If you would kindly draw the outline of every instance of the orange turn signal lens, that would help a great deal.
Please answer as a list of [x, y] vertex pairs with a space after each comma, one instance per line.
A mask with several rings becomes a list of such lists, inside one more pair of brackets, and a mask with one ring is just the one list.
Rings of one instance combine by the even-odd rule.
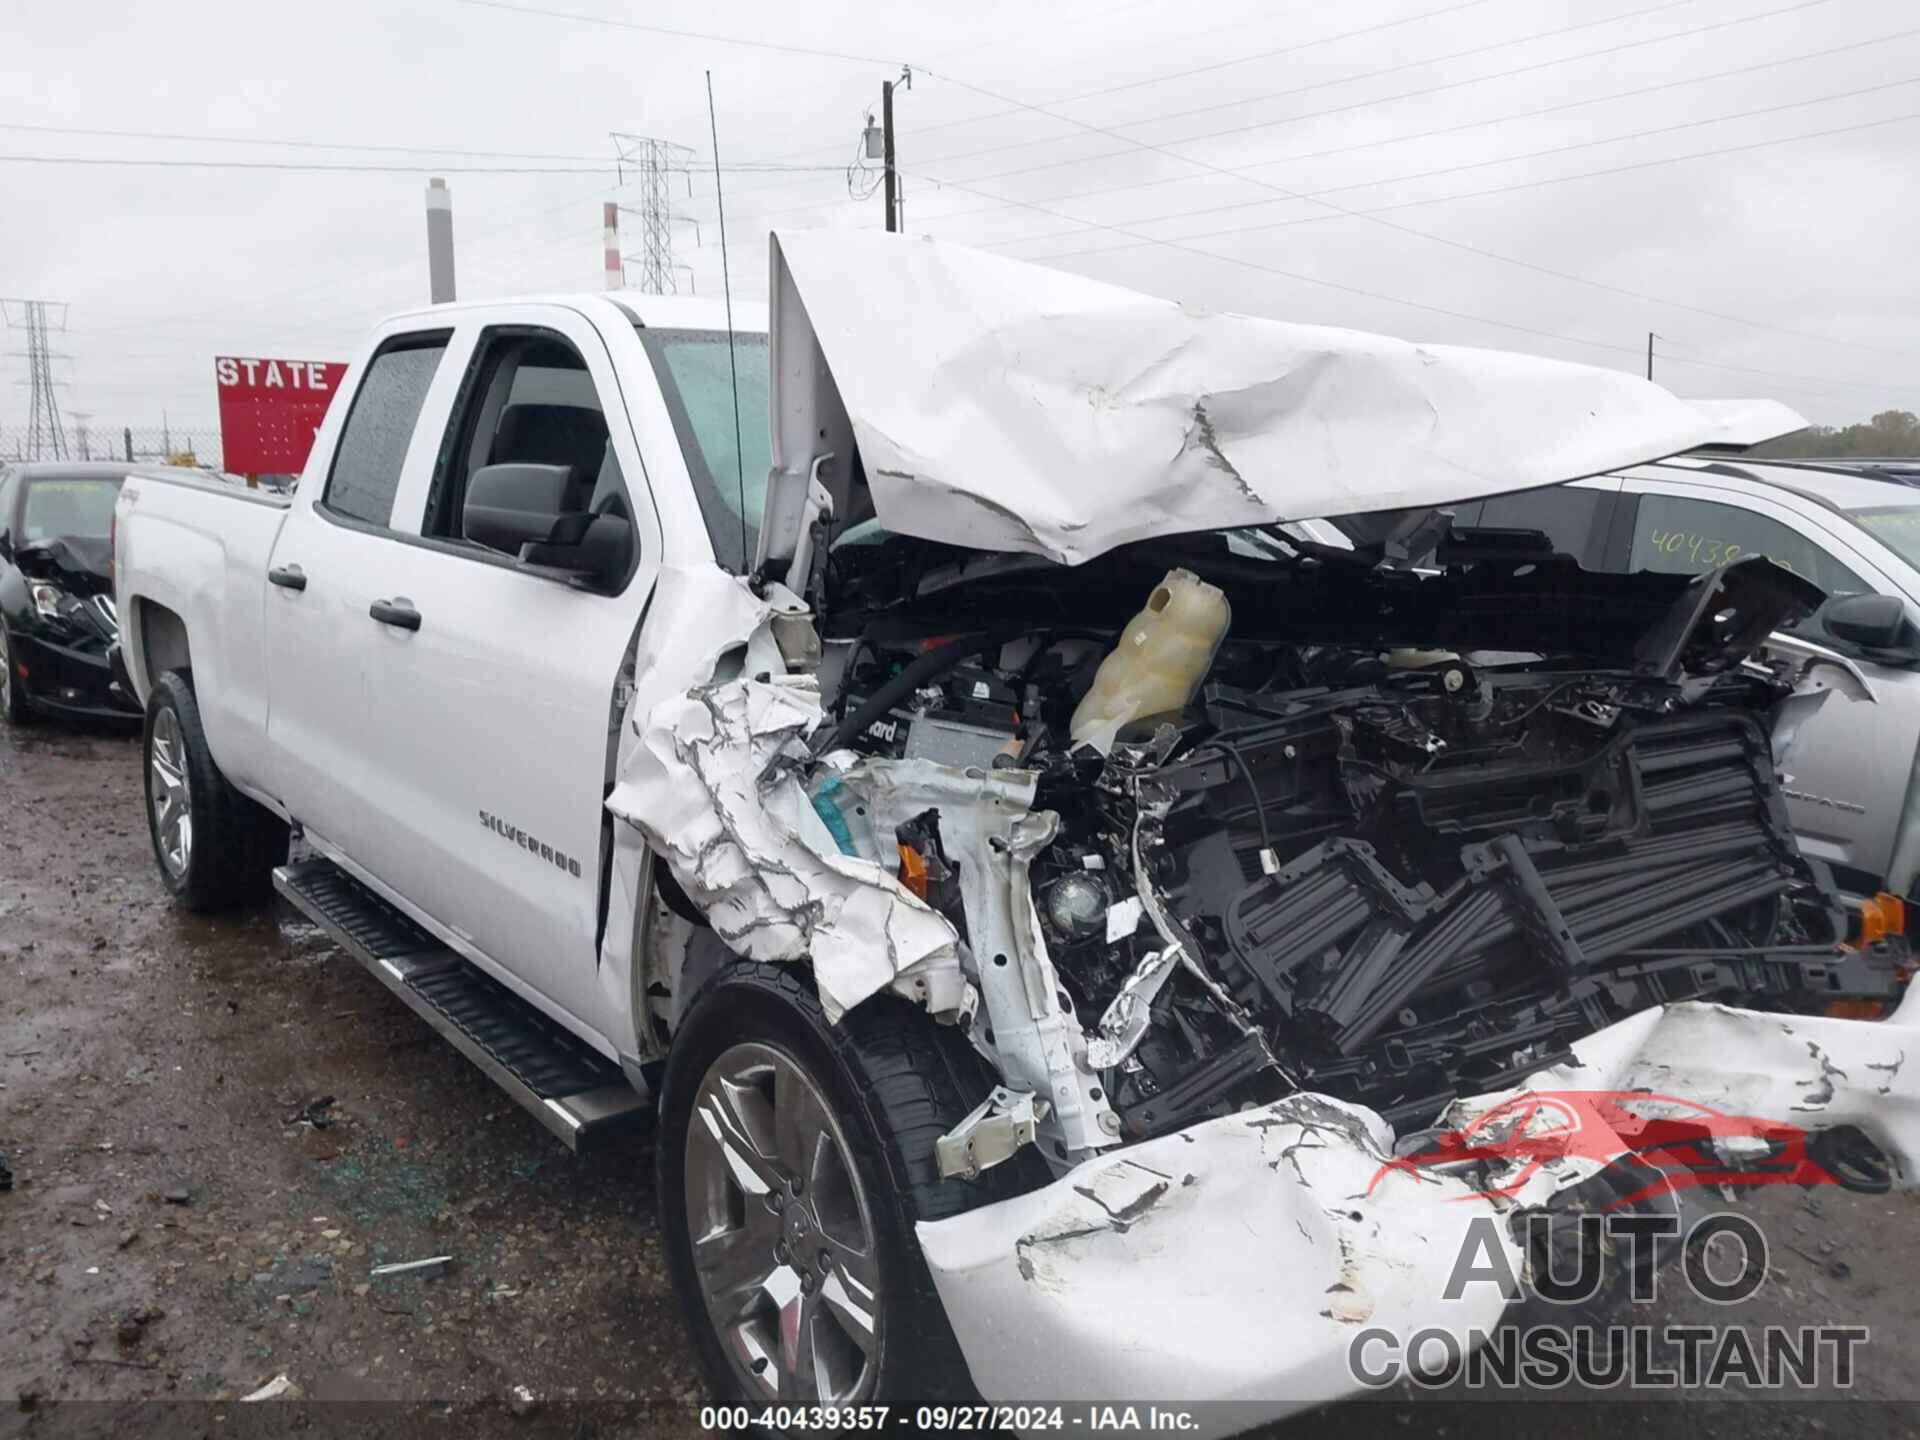
[[1886, 892], [1879, 892], [1870, 899], [1862, 900], [1860, 908], [1860, 928], [1858, 943], [1864, 945], [1895, 935], [1904, 935], [1905, 929], [1904, 903], [1901, 898]]
[[1830, 1018], [1861, 1020], [1879, 1020], [1886, 1014], [1886, 1005], [1884, 1001], [1866, 998], [1843, 998], [1830, 1001], [1823, 1012]]
[[898, 846], [900, 856], [899, 879], [906, 889], [922, 900], [927, 899], [928, 883], [928, 868], [924, 858], [916, 848], [901, 842]]

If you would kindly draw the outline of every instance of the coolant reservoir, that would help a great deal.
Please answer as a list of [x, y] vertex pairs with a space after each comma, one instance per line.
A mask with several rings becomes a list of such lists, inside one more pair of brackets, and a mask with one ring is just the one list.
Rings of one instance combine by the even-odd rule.
[[1184, 709], [1197, 690], [1231, 624], [1230, 606], [1223, 592], [1185, 569], [1175, 569], [1150, 593], [1145, 608], [1129, 622], [1114, 650], [1101, 663], [1092, 686], [1073, 714], [1071, 732], [1073, 742], [1091, 744], [1103, 754], [1110, 752], [1118, 731], [1133, 720]]

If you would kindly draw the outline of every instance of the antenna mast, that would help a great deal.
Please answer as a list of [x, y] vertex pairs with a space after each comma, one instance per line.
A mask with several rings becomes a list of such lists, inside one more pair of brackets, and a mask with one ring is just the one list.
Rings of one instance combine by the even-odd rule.
[[752, 559], [748, 552], [748, 528], [744, 482], [744, 461], [740, 415], [736, 352], [731, 304], [730, 273], [726, 236], [717, 131], [710, 71], [706, 71], [706, 81], [709, 104], [710, 128], [725, 300], [729, 364], [736, 445], [736, 476], [741, 548], [741, 572], [744, 576], [751, 569]]

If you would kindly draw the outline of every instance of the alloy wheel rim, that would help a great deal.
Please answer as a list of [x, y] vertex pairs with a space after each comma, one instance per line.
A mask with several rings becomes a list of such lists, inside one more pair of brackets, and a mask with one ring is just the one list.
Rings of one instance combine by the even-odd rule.
[[190, 863], [192, 846], [192, 818], [191, 793], [178, 721], [172, 709], [163, 709], [154, 717], [149, 758], [149, 791], [156, 843], [164, 867], [176, 879], [184, 875]]
[[13, 676], [11, 659], [4, 627], [0, 625], [0, 711], [11, 705]]
[[819, 1087], [795, 1058], [776, 1046], [755, 1042], [733, 1045], [716, 1058], [699, 1085], [686, 1141], [685, 1194], [694, 1267], [710, 1320], [745, 1395], [761, 1400], [845, 1403], [872, 1395], [881, 1354], [880, 1269], [873, 1209], [844, 1135]]

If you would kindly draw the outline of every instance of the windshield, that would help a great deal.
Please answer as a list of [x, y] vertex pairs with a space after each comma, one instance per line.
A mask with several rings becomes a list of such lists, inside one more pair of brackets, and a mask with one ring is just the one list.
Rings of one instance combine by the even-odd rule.
[[22, 544], [67, 537], [104, 539], [109, 535], [114, 506], [122, 483], [119, 477], [63, 479], [30, 479], [26, 485], [21, 531]]
[[[654, 367], [719, 562], [743, 574], [752, 560], [770, 467], [769, 370], [767, 337], [763, 334], [735, 333], [731, 366], [726, 332], [644, 329], [637, 331]], [[738, 402], [737, 423], [735, 408], [736, 370]]]
[[1911, 566], [1920, 570], [1920, 504], [1901, 506], [1880, 506], [1847, 510], [1848, 516], [1895, 552]]

